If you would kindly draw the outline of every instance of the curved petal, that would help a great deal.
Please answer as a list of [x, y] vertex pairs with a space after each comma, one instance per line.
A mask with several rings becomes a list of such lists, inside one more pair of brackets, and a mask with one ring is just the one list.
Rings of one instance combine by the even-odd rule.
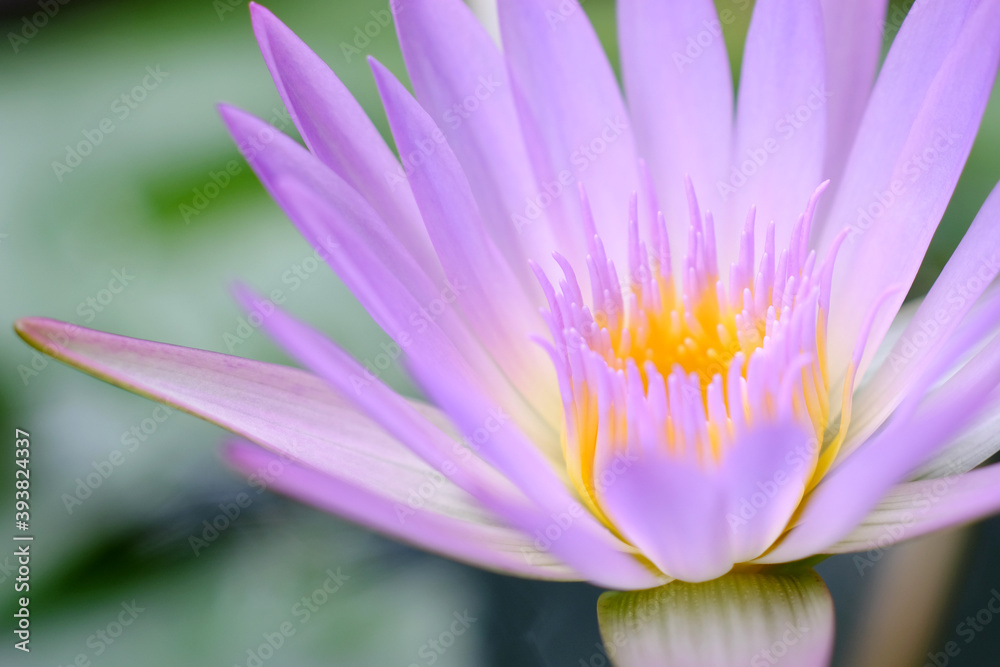
[[597, 231], [607, 245], [608, 256], [623, 267], [628, 256], [626, 234], [619, 233], [627, 219], [630, 195], [639, 188], [638, 165], [630, 122], [613, 72], [587, 16], [576, 0], [500, 0], [499, 5], [501, 34], [523, 129], [536, 174], [540, 195], [544, 186], [550, 190], [547, 209], [564, 216], [555, 223], [578, 231], [577, 257], [583, 257], [584, 239], [580, 206], [573, 181], [582, 183], [590, 198]]
[[735, 565], [730, 552], [730, 529], [725, 519], [727, 509], [723, 481], [717, 471], [704, 469], [696, 463], [683, 461], [667, 455], [653, 457], [643, 454], [627, 471], [599, 489], [601, 506], [618, 530], [662, 571], [674, 578], [688, 582], [704, 582], [723, 575]]
[[437, 264], [409, 186], [403, 176], [400, 164], [360, 105], [330, 68], [289, 29], [266, 8], [251, 1], [250, 9], [253, 26], [262, 54], [280, 95], [294, 122], [310, 150], [323, 162], [369, 202], [383, 220], [387, 221], [406, 248], [432, 276]]
[[[355, 507], [351, 518], [429, 549], [519, 575], [560, 578], [580, 578], [552, 557], [534, 548], [532, 539], [509, 528], [453, 482], [457, 474], [442, 464], [439, 470], [428, 465], [372, 421], [358, 413], [320, 379], [301, 370], [203, 351], [112, 335], [46, 319], [28, 319], [17, 322], [17, 332], [31, 345], [74, 367], [124, 389], [167, 404], [218, 425], [273, 451], [274, 455], [252, 454], [250, 460], [262, 462], [279, 459], [288, 468], [289, 478], [273, 469], [257, 481], [285, 486], [302, 477], [327, 484], [327, 502], [336, 508], [361, 497], [380, 509]], [[480, 550], [461, 545], [455, 535], [477, 535], [482, 541]], [[439, 421], [447, 420], [428, 405], [415, 408]], [[391, 529], [381, 521], [389, 511], [395, 522]], [[436, 532], [420, 533], [426, 525], [437, 526]], [[522, 548], [530, 549], [533, 559], [524, 559]]]
[[797, 523], [775, 548], [757, 561], [763, 563], [795, 561], [821, 552], [847, 535], [877, 504], [880, 498], [891, 488], [902, 481], [959, 433], [989, 403], [1000, 378], [1000, 336], [996, 336], [968, 363], [930, 396], [925, 397], [929, 386], [982, 336], [984, 330], [991, 331], [1000, 316], [1000, 307], [995, 306], [976, 316], [976, 325], [957, 335], [936, 365], [912, 388], [911, 393], [893, 417], [878, 434], [830, 472], [807, 498]]
[[305, 237], [350, 289], [387, 334], [402, 348], [412, 345], [414, 350], [435, 348], [435, 358], [449, 369], [471, 367], [493, 396], [523, 424], [537, 424], [539, 428], [531, 432], [544, 442], [543, 435], [551, 428], [508, 381], [453, 305], [465, 287], [442, 278], [436, 282], [423, 272], [369, 204], [352, 188], [298, 144], [246, 112], [225, 105], [219, 109], [230, 130], [241, 147], [251, 144], [249, 139], [271, 133], [265, 146], [248, 150], [247, 158], [263, 184]]
[[723, 468], [728, 499], [726, 521], [731, 532], [732, 556], [734, 563], [746, 562], [760, 556], [784, 531], [802, 499], [809, 479], [815, 467], [819, 449], [815, 435], [793, 422], [755, 427], [749, 435], [735, 444], [732, 450], [727, 453]]
[[834, 629], [833, 602], [823, 580], [810, 570], [785, 574], [766, 574], [732, 573], [711, 582], [695, 584], [675, 582], [653, 590], [623, 593], [604, 593], [598, 603], [598, 616], [606, 650], [616, 667], [726, 667], [786, 664], [798, 667], [826, 667], [832, 654]]
[[862, 523], [854, 528], [850, 534], [823, 552], [832, 554], [884, 549], [893, 544], [946, 528], [975, 521], [1000, 511], [1000, 465], [992, 465], [965, 474], [903, 483], [894, 488], [883, 498]]
[[[435, 258], [435, 270], [430, 273], [420, 266], [371, 205], [354, 188], [295, 141], [260, 119], [242, 110], [221, 104], [218, 111], [237, 145], [264, 186], [286, 212], [293, 211], [291, 203], [282, 197], [276, 186], [280, 179], [294, 179], [338, 211], [343, 222], [363, 235], [373, 247], [383, 252], [393, 251], [392, 271], [416, 292], [435, 293], [432, 281], [441, 274], [440, 265]], [[309, 240], [326, 254], [331, 243], [328, 239], [329, 234], [321, 233]], [[303, 225], [294, 215], [289, 215], [301, 231]]]
[[397, 146], [401, 154], [413, 161], [408, 176], [429, 233], [447, 277], [462, 289], [455, 303], [493, 358], [540, 413], [551, 416], [550, 421], [558, 425], [560, 410], [553, 372], [541, 349], [529, 343], [530, 336], [542, 333], [544, 324], [536, 305], [524, 291], [506, 260], [499, 252], [488, 234], [466, 177], [441, 131], [424, 109], [384, 67], [372, 59], [372, 68]]
[[599, 504], [623, 535], [658, 567], [672, 577], [688, 582], [706, 581], [727, 573], [735, 564], [756, 558], [780, 536], [799, 504], [815, 464], [817, 448], [812, 435], [794, 423], [760, 425], [735, 443], [718, 469], [707, 469], [704, 463], [683, 460], [670, 453], [649, 452], [637, 442], [629, 448], [633, 455], [613, 458], [597, 470]]
[[296, 180], [288, 179], [275, 186], [276, 198], [288, 205], [291, 217], [299, 222], [307, 239], [314, 242], [325, 228], [337, 244], [325, 250], [324, 257], [363, 304], [375, 320], [412, 359], [421, 359], [435, 366], [415, 380], [426, 388], [428, 377], [441, 376], [478, 395], [486, 395], [513, 418], [545, 450], [558, 450], [558, 437], [553, 425], [512, 385], [508, 378], [474, 338], [461, 335], [464, 323], [453, 303], [463, 294], [464, 284], [447, 282], [441, 290], [418, 292], [394, 274], [393, 264], [397, 253], [375, 246], [369, 238], [357, 233], [352, 225], [340, 222], [345, 216], [344, 208], [335, 208]]
[[[459, 0], [421, 0], [393, 6], [400, 45], [416, 97], [441, 129], [462, 165], [490, 234], [526, 287], [534, 294], [539, 288], [524, 260], [529, 259], [554, 268], [550, 255], [557, 249], [554, 233], [544, 218], [530, 223], [525, 209], [537, 192], [533, 170], [520, 127], [511, 84], [504, 59], [497, 46], [466, 5]], [[566, 239], [571, 246], [572, 237]]]
[[[655, 574], [640, 563], [630, 548], [597, 523], [570, 495], [549, 464], [519, 432], [502, 411], [491, 405], [462, 379], [433, 372], [438, 368], [433, 363], [422, 365], [418, 354], [409, 363], [417, 368], [414, 376], [429, 386], [427, 391], [444, 406], [450, 419], [456, 423], [470, 450], [457, 459], [441, 448], [433, 434], [421, 438], [427, 427], [408, 414], [377, 380], [371, 383], [368, 391], [355, 399], [368, 414], [385, 422], [388, 429], [431, 463], [445, 457], [461, 470], [480, 460], [469, 455], [474, 452], [512, 482], [530, 503], [513, 504], [495, 493], [495, 485], [485, 485], [484, 474], [476, 475], [479, 486], [473, 490], [480, 502], [535, 539], [530, 550], [522, 550], [526, 559], [532, 562], [537, 552], [551, 551], [594, 583], [615, 588], [644, 588], [662, 583], [666, 577]], [[276, 310], [262, 325], [293, 357], [313, 369], [333, 386], [345, 390], [350, 376], [359, 372], [360, 368], [325, 338], [280, 310]]]
[[989, 404], [980, 416], [957, 437], [932, 458], [920, 466], [913, 475], [914, 480], [932, 479], [969, 472], [989, 459], [1000, 450], [1000, 394], [994, 392]]
[[775, 247], [787, 248], [793, 227], [824, 177], [823, 160], [826, 137], [827, 104], [830, 94], [826, 86], [825, 40], [822, 14], [818, 0], [757, 0], [747, 37], [739, 88], [734, 149], [729, 177], [718, 185], [720, 193], [730, 209], [717, 237], [723, 267], [736, 258], [741, 230], [748, 211], [753, 205], [758, 209], [757, 247], [763, 247], [769, 222], [775, 221]]
[[[505, 526], [495, 517], [481, 510], [472, 514], [463, 505], [449, 506], [442, 489], [449, 483], [431, 475], [409, 480], [369, 478], [359, 483], [336, 471], [321, 470], [294, 462], [244, 441], [233, 441], [227, 445], [224, 453], [228, 462], [263, 488], [276, 491], [420, 548], [478, 567], [517, 576], [565, 581], [580, 580], [580, 575], [544, 553], [531, 562], [523, 557], [523, 550], [535, 551], [532, 538]], [[427, 502], [434, 502], [438, 507], [428, 508]]]
[[870, 95], [881, 53], [888, 0], [822, 0], [826, 40], [827, 68], [827, 87], [831, 94], [827, 108], [827, 136], [824, 174], [833, 181], [833, 191], [835, 192]]
[[[853, 443], [863, 442], [889, 415], [902, 399], [907, 387], [932, 363], [937, 354], [1000, 271], [1000, 187], [995, 187], [960, 243], [883, 363], [875, 369], [870, 380], [861, 386], [856, 393], [850, 429], [844, 452], [848, 453], [854, 449]], [[1000, 298], [999, 294], [983, 298]]]
[[[895, 42], [873, 92], [845, 173], [846, 178], [831, 208], [821, 239], [820, 250], [827, 248], [847, 223], [851, 230], [840, 250], [832, 286], [831, 321], [837, 322], [838, 334], [830, 338], [828, 350], [830, 371], [835, 375], [847, 367], [864, 318], [879, 295], [890, 284], [910, 285], [951, 196], [973, 142], [995, 79], [1000, 55], [1000, 4], [986, 1], [970, 12], [964, 2], [930, 4], [911, 14]], [[906, 292], [901, 290], [877, 317], [869, 339], [880, 342]], [[863, 375], [875, 346], [870, 345], [857, 372]]]
[[733, 81], [721, 23], [711, 0], [620, 0], [617, 5], [622, 72], [639, 155], [646, 160], [655, 184], [659, 204], [667, 219], [671, 248], [684, 249], [687, 244], [689, 210], [684, 177], [690, 177], [702, 209], [720, 215], [724, 213], [716, 183], [725, 177], [730, 158], [733, 116]]

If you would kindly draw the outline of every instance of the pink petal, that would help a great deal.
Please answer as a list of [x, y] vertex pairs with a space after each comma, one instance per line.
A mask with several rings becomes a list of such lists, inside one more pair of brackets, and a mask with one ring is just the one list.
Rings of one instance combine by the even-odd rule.
[[989, 404], [983, 411], [981, 415], [973, 420], [964, 431], [933, 457], [918, 468], [913, 475], [914, 480], [930, 479], [961, 474], [972, 470], [985, 462], [1000, 450], [1000, 393], [994, 390]]
[[526, 258], [548, 265], [551, 253], [557, 249], [555, 233], [561, 232], [566, 245], [572, 245], [573, 237], [564, 230], [551, 229], [546, 218], [531, 221], [528, 216], [529, 202], [538, 192], [514, 103], [513, 91], [504, 59], [497, 46], [465, 4], [457, 0], [444, 0], [437, 2], [412, 2], [395, 10], [396, 26], [408, 73], [417, 98], [443, 132], [464, 170], [490, 234], [522, 281], [534, 293], [538, 285], [527, 268]]
[[773, 550], [757, 561], [764, 563], [789, 562], [819, 553], [844, 537], [864, 518], [891, 487], [899, 483], [959, 433], [991, 400], [991, 393], [1000, 381], [1000, 337], [995, 337], [986, 347], [928, 398], [924, 398], [929, 386], [964, 353], [973, 347], [984, 334], [993, 330], [1000, 315], [1000, 302], [986, 311], [976, 314], [974, 324], [954, 337], [942, 357], [915, 385], [895, 415], [880, 432], [826, 476], [806, 500], [803, 511], [796, 525]]
[[[428, 474], [419, 484], [408, 486], [412, 481], [389, 478], [379, 486], [369, 483], [359, 483], [344, 476], [300, 465], [244, 441], [233, 441], [225, 450], [226, 459], [243, 474], [259, 481], [261, 485], [415, 546], [475, 566], [517, 576], [568, 581], [580, 579], [574, 571], [535, 549], [530, 538], [499, 523], [495, 517], [482, 511], [468, 512], [466, 507], [449, 505], [450, 499], [441, 497], [449, 483]], [[538, 554], [532, 563], [523, 557], [522, 549]], [[438, 506], [429, 508], [425, 495]], [[399, 490], [384, 485], [401, 484]]]
[[[428, 368], [416, 355], [409, 363], [416, 368], [414, 376], [426, 383], [430, 382], [429, 392], [436, 400], [443, 395], [442, 386], [450, 393], [443, 404], [474, 452], [517, 486], [531, 503], [515, 505], [492, 493], [493, 485], [479, 473], [477, 496], [484, 504], [503, 516], [506, 521], [536, 539], [535, 549], [551, 552], [595, 583], [616, 588], [641, 588], [662, 584], [665, 578], [653, 574], [628, 552], [628, 548], [601, 526], [576, 502], [553, 472], [549, 463], [525, 440], [503, 412], [482, 399], [462, 378], [427, 373]], [[266, 320], [264, 327], [290, 354], [336, 387], [344, 389], [350, 375], [358, 372], [344, 354], [321, 336], [279, 310]], [[429, 461], [444, 455], [432, 434], [422, 437], [427, 428], [400, 406], [375, 379], [356, 398], [362, 408]], [[480, 410], [471, 428], [462, 428], [469, 410]], [[465, 457], [461, 463], [452, 459], [463, 470], [479, 459]], [[455, 402], [454, 394], [462, 396], [462, 402]], [[529, 560], [535, 556], [525, 553]]]
[[[285, 466], [274, 481], [280, 487], [308, 482], [302, 492], [312, 500], [319, 479], [327, 490], [324, 502], [335, 508], [353, 508], [349, 517], [434, 551], [523, 576], [579, 578], [567, 568], [532, 546], [533, 539], [503, 527], [501, 522], [446, 476], [422, 461], [373, 422], [351, 408], [319, 378], [296, 369], [208, 352], [107, 334], [46, 319], [19, 320], [16, 330], [26, 341], [62, 361], [117, 386], [167, 404], [211, 422], [274, 451], [273, 455], [245, 446], [244, 462], [282, 461]], [[479, 538], [479, 546], [460, 544], [461, 535]], [[435, 490], [429, 498], [419, 496], [427, 484]], [[522, 546], [535, 556], [530, 562], [523, 557]], [[437, 412], [428, 406], [418, 408], [432, 416]], [[386, 512], [391, 514], [393, 526], [385, 525]], [[433, 533], [422, 532], [427, 526], [436, 527]], [[353, 505], [360, 500], [368, 505]]]
[[822, 0], [826, 40], [827, 68], [827, 87], [831, 94], [827, 107], [827, 136], [824, 175], [833, 180], [833, 191], [839, 184], [841, 175], [870, 95], [881, 53], [888, 0]]
[[573, 182], [582, 183], [590, 198], [598, 233], [603, 237], [610, 258], [622, 265], [627, 257], [626, 235], [620, 232], [627, 217], [630, 194], [639, 188], [638, 164], [629, 119], [613, 72], [586, 15], [576, 0], [504, 0], [499, 3], [501, 33], [523, 129], [535, 169], [540, 195], [544, 186], [552, 190], [546, 210], [562, 217], [555, 222], [579, 231], [577, 248], [565, 248], [570, 256], [582, 257], [584, 236], [580, 227], [581, 214]]
[[900, 402], [910, 384], [933, 362], [941, 348], [953, 334], [973, 305], [989, 298], [1000, 298], [1000, 294], [980, 298], [1000, 270], [1000, 187], [994, 189], [959, 245], [883, 363], [873, 371], [872, 378], [858, 389], [854, 402], [857, 407], [852, 417], [849, 441], [845, 443], [845, 455], [849, 453], [879, 427]]
[[411, 192], [398, 161], [362, 108], [341, 81], [320, 58], [266, 8], [251, 1], [250, 7], [254, 30], [265, 61], [283, 101], [308, 147], [316, 156], [370, 203], [382, 219], [388, 222], [408, 251], [431, 273], [437, 264]]
[[[840, 250], [833, 285], [830, 322], [836, 322], [838, 334], [829, 341], [829, 366], [834, 376], [847, 366], [863, 319], [875, 300], [889, 284], [910, 285], [950, 198], [973, 141], [994, 82], [1000, 57], [1000, 4], [987, 2], [970, 11], [968, 2], [926, 5], [907, 19], [885, 63], [866, 112], [840, 188], [821, 235], [821, 248], [828, 246], [847, 224], [852, 231]], [[905, 294], [902, 290], [877, 318], [869, 339], [880, 342]], [[876, 346], [870, 344], [858, 373], [863, 374]]]
[[780, 248], [788, 246], [792, 228], [805, 209], [809, 198], [824, 179], [823, 164], [827, 128], [826, 117], [830, 93], [826, 86], [825, 37], [819, 0], [757, 0], [747, 38], [739, 87], [734, 150], [731, 162], [732, 171], [720, 189], [730, 213], [720, 227], [718, 237], [723, 267], [736, 256], [741, 229], [750, 206], [757, 206], [759, 247], [763, 245], [769, 221], [776, 222], [775, 245]]
[[[275, 187], [276, 199], [287, 203], [292, 218], [299, 221], [308, 240], [318, 238], [324, 228], [337, 243], [324, 254], [327, 260], [376, 321], [412, 359], [421, 359], [435, 366], [428, 374], [446, 377], [478, 395], [486, 395], [503, 409], [543, 447], [559, 449], [555, 423], [548, 420], [516, 389], [475, 338], [465, 333], [463, 320], [454, 305], [465, 289], [465, 284], [448, 282], [440, 289], [428, 289], [401, 281], [395, 274], [394, 266], [398, 253], [390, 246], [376, 247], [370, 239], [355, 232], [356, 225], [341, 222], [349, 212], [333, 206], [296, 181], [287, 179]], [[417, 383], [425, 384], [425, 377], [416, 377]]]
[[733, 82], [720, 20], [711, 0], [621, 0], [618, 4], [618, 24], [623, 76], [639, 154], [647, 161], [656, 186], [660, 208], [665, 212], [672, 248], [687, 248], [688, 201], [685, 190], [685, 176], [690, 176], [702, 208], [720, 214], [725, 212], [717, 186], [718, 181], [726, 178], [729, 166], [733, 117]]
[[1000, 511], [1000, 465], [992, 465], [964, 474], [947, 477], [903, 483], [895, 487], [883, 497], [863, 522], [854, 528], [850, 534], [825, 550], [825, 553], [841, 553], [884, 549], [893, 544], [943, 529], [975, 521]]
[[421, 156], [419, 163], [414, 160], [408, 176], [430, 236], [448, 278], [462, 289], [455, 302], [486, 348], [516, 386], [542, 414], [551, 415], [553, 424], [558, 424], [560, 410], [554, 372], [540, 347], [529, 343], [530, 336], [543, 333], [544, 324], [533, 301], [524, 291], [506, 260], [497, 250], [488, 234], [464, 173], [440, 130], [424, 110], [383, 66], [372, 60], [372, 67], [398, 149], [403, 156]]
[[694, 462], [689, 463], [664, 455], [637, 461], [630, 469], [600, 490], [601, 505], [619, 531], [662, 571], [674, 578], [689, 582], [703, 582], [722, 576], [731, 569], [734, 563], [730, 553], [731, 531], [725, 520], [727, 507], [722, 478], [714, 471], [704, 470]]
[[803, 495], [812, 457], [809, 435], [792, 423], [775, 426], [760, 426], [732, 446], [720, 469], [710, 469], [707, 464], [682, 460], [669, 453], [646, 452], [639, 442], [628, 449], [633, 455], [619, 454], [595, 473], [600, 504], [623, 535], [664, 572], [673, 577], [688, 582], [707, 581], [727, 573], [734, 564], [756, 558], [781, 535]]

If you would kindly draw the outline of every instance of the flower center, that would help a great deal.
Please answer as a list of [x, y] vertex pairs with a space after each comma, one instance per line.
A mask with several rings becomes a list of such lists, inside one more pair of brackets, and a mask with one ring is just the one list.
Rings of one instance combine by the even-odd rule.
[[820, 266], [808, 245], [812, 218], [825, 184], [816, 191], [792, 231], [788, 247], [776, 252], [774, 222], [768, 226], [762, 253], [754, 257], [755, 211], [749, 211], [737, 256], [724, 280], [719, 274], [712, 214], [702, 215], [690, 184], [688, 252], [675, 273], [663, 214], [658, 215], [646, 244], [639, 236], [635, 196], [630, 209], [628, 278], [623, 284], [588, 220], [589, 252], [587, 263], [592, 294], [588, 307], [569, 261], [556, 256], [565, 276], [556, 291], [541, 275], [550, 306], [548, 321], [554, 343], [549, 351], [556, 363], [565, 413], [564, 450], [568, 474], [582, 497], [599, 514], [599, 481], [594, 474], [617, 456], [651, 450], [666, 451], [710, 469], [717, 466], [745, 431], [766, 420], [795, 419], [812, 429], [820, 446], [814, 447], [814, 480], [826, 471], [844, 435], [849, 414], [848, 391], [836, 435], [824, 437], [831, 418], [825, 344], [834, 250]]

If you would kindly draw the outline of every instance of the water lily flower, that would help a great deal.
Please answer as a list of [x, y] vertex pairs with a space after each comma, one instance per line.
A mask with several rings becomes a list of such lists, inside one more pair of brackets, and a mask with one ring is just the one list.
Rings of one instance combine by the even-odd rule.
[[[978, 467], [1000, 448], [996, 430], [1000, 401], [1000, 294], [987, 289], [1000, 267], [1000, 194], [993, 192], [932, 289], [919, 303], [901, 307], [965, 163], [996, 77], [1000, 47], [1000, 2], [967, 0], [914, 5], [879, 71], [886, 0], [758, 0], [751, 19], [736, 99], [719, 16], [711, 0], [619, 0], [618, 12], [624, 96], [587, 17], [575, 0], [500, 0], [501, 49], [460, 0], [407, 0], [392, 7], [413, 94], [376, 60], [369, 59], [399, 159], [331, 69], [268, 10], [251, 4], [254, 30], [266, 63], [306, 148], [246, 112], [222, 105], [221, 117], [263, 184], [392, 340], [376, 358], [358, 362], [322, 335], [243, 287], [238, 292], [252, 326], [262, 326], [306, 371], [29, 319], [16, 324], [26, 341], [87, 373], [219, 424], [241, 437], [226, 447], [228, 461], [279, 491], [435, 553], [516, 576], [587, 581], [620, 592], [601, 599], [602, 628], [609, 653], [620, 664], [730, 665], [787, 653], [796, 665], [824, 664], [830, 653], [832, 620], [826, 588], [808, 569], [775, 569], [819, 555], [869, 551], [1000, 510], [1000, 467]], [[403, 398], [378, 378], [398, 358], [428, 400]]]

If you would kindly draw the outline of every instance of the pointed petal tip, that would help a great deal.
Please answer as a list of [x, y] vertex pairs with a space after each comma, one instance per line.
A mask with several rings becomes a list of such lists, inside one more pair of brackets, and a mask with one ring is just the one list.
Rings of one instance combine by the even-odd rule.
[[51, 350], [53, 344], [58, 346], [56, 333], [60, 336], [66, 336], [68, 331], [75, 331], [79, 329], [76, 325], [45, 317], [24, 317], [15, 321], [13, 327], [18, 336], [31, 346], [42, 351]]

